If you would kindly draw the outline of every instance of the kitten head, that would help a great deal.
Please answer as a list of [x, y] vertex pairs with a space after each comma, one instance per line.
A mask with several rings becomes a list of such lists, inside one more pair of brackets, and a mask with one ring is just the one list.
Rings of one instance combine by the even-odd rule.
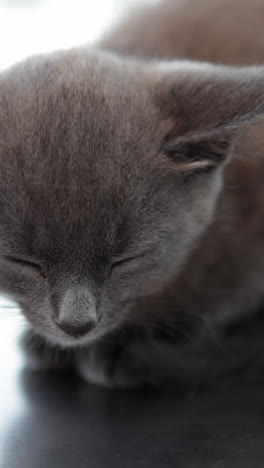
[[264, 112], [264, 70], [260, 68], [244, 70], [189, 63], [154, 63], [147, 65], [122, 59], [103, 52], [79, 50], [31, 59], [2, 74], [0, 80], [0, 289], [15, 299], [36, 331], [55, 343], [67, 346], [89, 343], [122, 324], [131, 315], [137, 299], [162, 287], [173, 275], [177, 275], [211, 221], [221, 188], [224, 168], [229, 159], [235, 134], [241, 125], [256, 119]]

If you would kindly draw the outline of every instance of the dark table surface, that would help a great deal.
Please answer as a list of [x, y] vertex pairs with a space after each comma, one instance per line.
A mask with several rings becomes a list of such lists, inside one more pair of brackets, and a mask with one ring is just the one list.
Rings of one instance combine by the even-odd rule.
[[0, 319], [0, 468], [177, 468], [264, 468], [264, 381], [253, 382], [228, 386], [202, 395], [194, 395], [183, 398], [172, 395], [153, 394], [138, 392], [114, 392], [88, 385], [69, 375], [47, 375], [29, 372], [25, 370], [15, 343], [20, 326], [16, 318]]

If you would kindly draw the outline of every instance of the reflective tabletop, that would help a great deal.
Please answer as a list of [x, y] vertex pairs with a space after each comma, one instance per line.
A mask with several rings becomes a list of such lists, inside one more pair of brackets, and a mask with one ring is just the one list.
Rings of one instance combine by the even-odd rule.
[[23, 360], [16, 343], [18, 334], [23, 326], [20, 318], [11, 315], [0, 320], [0, 468], [132, 468], [136, 467], [171, 468], [179, 467], [184, 468], [252, 468], [264, 466], [264, 380], [241, 385], [230, 385], [203, 395], [189, 395], [183, 398], [171, 394], [119, 391], [111, 391], [88, 385], [72, 375], [32, 373], [24, 368]]

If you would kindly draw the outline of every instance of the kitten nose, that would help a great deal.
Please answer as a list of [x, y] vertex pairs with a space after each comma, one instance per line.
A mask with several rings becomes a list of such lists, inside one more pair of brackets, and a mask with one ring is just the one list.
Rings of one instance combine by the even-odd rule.
[[76, 338], [78, 338], [85, 335], [92, 330], [96, 326], [96, 322], [91, 320], [85, 324], [78, 326], [67, 321], [58, 321], [57, 319], [56, 323], [59, 328], [67, 334]]
[[56, 317], [55, 322], [60, 329], [69, 335], [77, 338], [83, 336], [96, 327], [98, 321], [96, 307], [96, 301], [94, 296], [88, 288], [84, 287], [75, 287], [73, 288], [69, 288], [64, 296], [60, 307], [58, 316]]

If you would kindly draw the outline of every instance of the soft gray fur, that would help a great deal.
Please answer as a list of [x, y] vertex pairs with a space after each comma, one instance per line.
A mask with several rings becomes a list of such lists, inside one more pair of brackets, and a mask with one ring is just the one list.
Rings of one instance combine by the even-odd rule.
[[[133, 20], [112, 33], [94, 48], [82, 48], [29, 59], [0, 74], [0, 290], [17, 301], [31, 326], [23, 342], [33, 366], [47, 369], [70, 366], [90, 381], [110, 386], [173, 385], [180, 389], [213, 380], [247, 364], [262, 363], [261, 317], [257, 319], [254, 315], [263, 301], [264, 247], [264, 163], [263, 159], [264, 67], [259, 57], [259, 67], [233, 68], [229, 50], [227, 65], [215, 65], [204, 62], [168, 60], [164, 45], [164, 61], [160, 51], [166, 37], [167, 25], [161, 12], [169, 12], [177, 24], [188, 10], [195, 31], [196, 9], [181, 8], [183, 3], [168, 1]], [[210, 15], [216, 6], [222, 5], [226, 16], [242, 24], [243, 11], [250, 22], [253, 1], [244, 1], [241, 10], [236, 2], [200, 2], [201, 12]], [[159, 15], [160, 29], [153, 42], [160, 41], [157, 56], [149, 49], [149, 60], [144, 48], [144, 33], [151, 29]], [[184, 56], [175, 40], [175, 57]], [[264, 4], [254, 0], [254, 4], [264, 13]], [[201, 55], [208, 45], [200, 40]], [[122, 47], [127, 33], [127, 51]], [[121, 50], [115, 46], [120, 35]], [[231, 22], [228, 33], [234, 33]], [[140, 42], [144, 51], [140, 58]], [[186, 0], [186, 7], [195, 4]]]

